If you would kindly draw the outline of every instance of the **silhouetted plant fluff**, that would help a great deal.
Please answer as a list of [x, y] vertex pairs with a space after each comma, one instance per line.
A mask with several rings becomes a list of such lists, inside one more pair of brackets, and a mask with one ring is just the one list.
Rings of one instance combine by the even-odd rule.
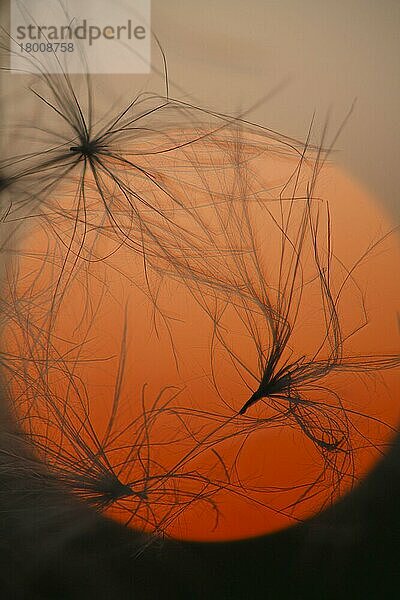
[[[368, 323], [368, 315], [357, 279], [357, 269], [384, 241], [376, 241], [354, 265], [346, 266], [334, 252], [335, 231], [328, 202], [318, 194], [318, 179], [330, 152], [285, 137], [235, 118], [207, 111], [170, 97], [167, 84], [163, 95], [137, 92], [121, 111], [99, 114], [91, 78], [49, 75], [43, 70], [29, 90], [37, 111], [36, 126], [29, 122], [16, 133], [25, 150], [2, 160], [3, 255], [9, 260], [3, 274], [3, 344], [1, 363], [15, 423], [14, 439], [28, 443], [32, 452], [25, 465], [40, 464], [42, 480], [55, 481], [100, 512], [108, 511], [128, 524], [160, 534], [175, 532], [174, 524], [190, 512], [210, 509], [214, 528], [228, 498], [239, 499], [295, 520], [333, 500], [357, 480], [357, 457], [366, 450], [379, 453], [391, 427], [353, 402], [340, 377], [347, 372], [362, 376], [399, 367], [398, 355], [354, 355], [346, 348]], [[276, 481], [262, 471], [277, 435], [309, 450], [312, 463], [307, 481]], [[143, 342], [134, 316], [154, 335], [154, 366], [137, 367], [128, 346]], [[191, 337], [191, 357], [201, 350], [200, 369], [188, 370], [182, 338]], [[349, 323], [344, 308], [350, 297], [359, 314]], [[13, 453], [2, 450], [10, 469], [14, 469]], [[112, 387], [101, 378], [111, 364]], [[106, 315], [112, 306], [114, 324], [111, 335]], [[378, 439], [368, 437], [370, 423], [378, 427]], [[98, 387], [88, 383], [95, 369]], [[249, 456], [253, 456], [253, 472], [248, 474]], [[312, 321], [312, 335], [304, 335]]]

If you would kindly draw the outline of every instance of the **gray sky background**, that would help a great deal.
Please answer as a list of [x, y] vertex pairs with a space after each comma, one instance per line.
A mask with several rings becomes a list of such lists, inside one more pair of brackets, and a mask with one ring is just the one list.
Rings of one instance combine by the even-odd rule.
[[280, 91], [250, 114], [251, 119], [290, 136], [304, 138], [314, 109], [317, 116], [316, 140], [330, 110], [331, 134], [337, 130], [355, 98], [355, 110], [337, 144], [336, 159], [380, 198], [391, 213], [399, 215], [400, 160], [400, 120], [396, 117], [400, 106], [400, 2], [396, 0], [256, 0], [245, 2], [238, 0], [199, 1], [191, 0], [152, 0], [152, 25], [167, 51], [171, 79], [177, 82], [201, 103], [221, 111], [234, 112], [249, 108], [280, 84], [285, 84]]
[[[361, 181], [379, 198], [392, 215], [399, 215], [400, 153], [400, 121], [397, 116], [400, 98], [400, 2], [396, 0], [269, 0], [152, 0], [152, 28], [159, 38], [167, 56], [173, 95], [222, 112], [237, 113], [258, 104], [248, 115], [249, 119], [293, 137], [304, 139], [314, 110], [316, 118], [314, 141], [318, 140], [329, 111], [331, 137], [335, 133], [356, 98], [355, 109], [336, 146], [335, 160]], [[105, 92], [105, 96], [143, 86], [145, 76], [114, 76], [97, 81]], [[7, 76], [2, 94], [4, 102], [13, 97], [12, 89], [16, 84]], [[2, 0], [3, 24], [7, 22], [5, 16], [8, 2]], [[153, 47], [154, 62], [160, 66], [160, 58], [157, 49]], [[282, 86], [271, 98], [263, 101], [277, 86]], [[135, 0], [121, 0], [128, 6]]]

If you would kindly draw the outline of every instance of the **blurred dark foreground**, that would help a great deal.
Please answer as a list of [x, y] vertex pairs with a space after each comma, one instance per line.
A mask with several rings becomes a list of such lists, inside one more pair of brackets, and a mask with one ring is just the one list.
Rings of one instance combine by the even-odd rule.
[[77, 504], [62, 490], [44, 485], [40, 472], [26, 466], [23, 449], [13, 446], [10, 436], [4, 429], [0, 436], [0, 560], [0, 599], [5, 600], [103, 600], [122, 599], [155, 600], [159, 598], [184, 599], [315, 599], [374, 599], [399, 598], [400, 581], [400, 436], [395, 442], [393, 448], [364, 482], [332, 509], [305, 523], [273, 535], [232, 543], [186, 543], [153, 539], [101, 518]]

